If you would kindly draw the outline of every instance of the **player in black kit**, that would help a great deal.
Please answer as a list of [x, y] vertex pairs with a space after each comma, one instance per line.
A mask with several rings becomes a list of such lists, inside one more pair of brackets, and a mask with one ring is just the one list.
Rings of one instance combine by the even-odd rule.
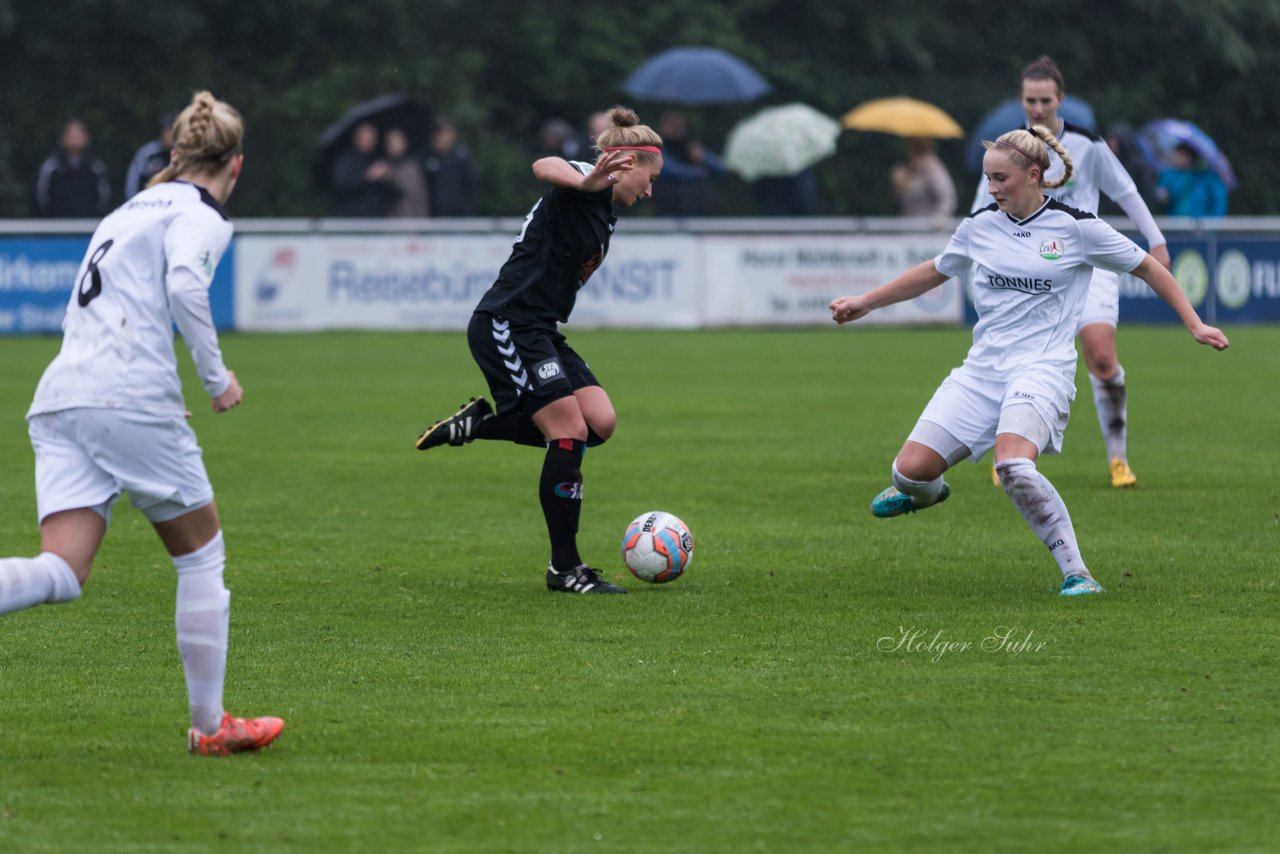
[[595, 140], [600, 153], [593, 164], [546, 157], [532, 164], [535, 177], [551, 186], [529, 212], [513, 251], [472, 315], [467, 334], [469, 347], [490, 388], [496, 408], [483, 398], [473, 398], [455, 414], [428, 427], [415, 442], [419, 450], [489, 439], [546, 448], [538, 491], [551, 543], [551, 559], [545, 579], [549, 590], [584, 593], [626, 593], [625, 589], [607, 582], [581, 559], [575, 542], [583, 499], [581, 465], [586, 448], [603, 443], [613, 434], [617, 418], [609, 398], [584, 360], [568, 345], [556, 324], [568, 321], [579, 290], [604, 260], [620, 208], [628, 208], [652, 195], [652, 186], [663, 165], [661, 138], [628, 108], [616, 106], [609, 111], [610, 124]]

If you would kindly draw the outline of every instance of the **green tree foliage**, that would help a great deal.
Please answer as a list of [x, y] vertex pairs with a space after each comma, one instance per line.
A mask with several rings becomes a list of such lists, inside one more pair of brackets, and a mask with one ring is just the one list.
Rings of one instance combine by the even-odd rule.
[[[868, 98], [904, 94], [935, 102], [971, 128], [993, 104], [1015, 92], [1019, 68], [1042, 52], [1056, 57], [1072, 93], [1091, 102], [1103, 124], [1171, 116], [1193, 120], [1221, 144], [1243, 182], [1231, 199], [1233, 214], [1280, 213], [1280, 172], [1271, 138], [1280, 68], [1280, 5], [1271, 0], [1117, 0], [1101, 8], [1034, 0], [1007, 7], [969, 0], [903, 0], [890, 4], [832, 3], [828, 0], [761, 0], [565, 3], [540, 0], [369, 0], [358, 5], [319, 0], [166, 0], [159, 2], [112, 0], [0, 0], [0, 67], [6, 87], [0, 117], [0, 216], [30, 216], [32, 187], [39, 162], [52, 150], [62, 119], [74, 114], [86, 119], [119, 194], [130, 155], [151, 134], [157, 114], [179, 108], [201, 87], [241, 107], [248, 125], [246, 178], [233, 206], [239, 216], [310, 216], [326, 214], [329, 202], [310, 171], [313, 144], [323, 128], [355, 103], [386, 92], [407, 92], [455, 118], [483, 170], [482, 213], [509, 215], [524, 211], [537, 190], [528, 170], [541, 121], [555, 115], [580, 124], [590, 112], [624, 99], [620, 82], [646, 56], [676, 45], [714, 45], [743, 57], [769, 77], [776, 91], [761, 103], [693, 110], [695, 126], [714, 148], [734, 122], [765, 104], [803, 101], [837, 116]], [[900, 141], [888, 135], [845, 133], [836, 156], [819, 165], [822, 214], [883, 215], [894, 211], [887, 179], [888, 165], [900, 155]], [[722, 212], [752, 212], [749, 188], [731, 177], [722, 184]], [[965, 171], [958, 141], [940, 147], [964, 197], [978, 177]], [[639, 103], [642, 118], [655, 121], [661, 105]]]

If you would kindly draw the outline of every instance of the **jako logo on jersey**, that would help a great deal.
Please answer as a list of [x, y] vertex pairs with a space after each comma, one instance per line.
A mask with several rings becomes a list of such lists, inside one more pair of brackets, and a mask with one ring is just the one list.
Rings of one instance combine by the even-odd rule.
[[1032, 294], [1042, 294], [1050, 292], [1052, 288], [1052, 280], [1026, 277], [1012, 277], [993, 273], [988, 279], [989, 287], [997, 289], [1010, 289]]
[[547, 380], [560, 374], [560, 366], [555, 362], [547, 362], [537, 368], [537, 374], [542, 380]]
[[1061, 238], [1051, 238], [1041, 242], [1038, 251], [1042, 258], [1049, 260], [1058, 260], [1063, 254], [1065, 241]]
[[1027, 231], [1014, 231], [1013, 236], [1017, 238], [1022, 238], [1031, 237], [1031, 233]]
[[581, 500], [583, 496], [582, 491], [582, 483], [578, 482], [563, 482], [555, 485], [555, 492], [557, 496], [569, 499]]

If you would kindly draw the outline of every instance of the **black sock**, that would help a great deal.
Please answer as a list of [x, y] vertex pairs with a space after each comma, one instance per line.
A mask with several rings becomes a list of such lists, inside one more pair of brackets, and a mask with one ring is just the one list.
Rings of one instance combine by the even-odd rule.
[[491, 440], [508, 441], [523, 445], [535, 447], [545, 447], [546, 439], [527, 414], [521, 411], [516, 411], [500, 415], [493, 415], [481, 421], [474, 430], [474, 438]]
[[576, 544], [582, 498], [581, 464], [586, 445], [583, 441], [568, 439], [556, 439], [546, 443], [546, 455], [541, 475], [539, 493], [552, 549], [551, 564], [558, 571], [572, 570], [582, 563]]

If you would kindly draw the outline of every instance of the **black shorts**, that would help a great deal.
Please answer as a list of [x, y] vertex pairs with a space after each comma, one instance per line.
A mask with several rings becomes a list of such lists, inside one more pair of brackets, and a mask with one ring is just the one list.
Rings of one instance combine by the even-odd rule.
[[586, 363], [567, 343], [563, 335], [556, 330], [538, 326], [519, 326], [515, 323], [485, 312], [475, 312], [469, 324], [467, 334], [469, 347], [489, 386], [497, 413], [501, 414], [522, 409], [531, 414], [554, 401], [571, 395], [578, 389], [600, 385]]

